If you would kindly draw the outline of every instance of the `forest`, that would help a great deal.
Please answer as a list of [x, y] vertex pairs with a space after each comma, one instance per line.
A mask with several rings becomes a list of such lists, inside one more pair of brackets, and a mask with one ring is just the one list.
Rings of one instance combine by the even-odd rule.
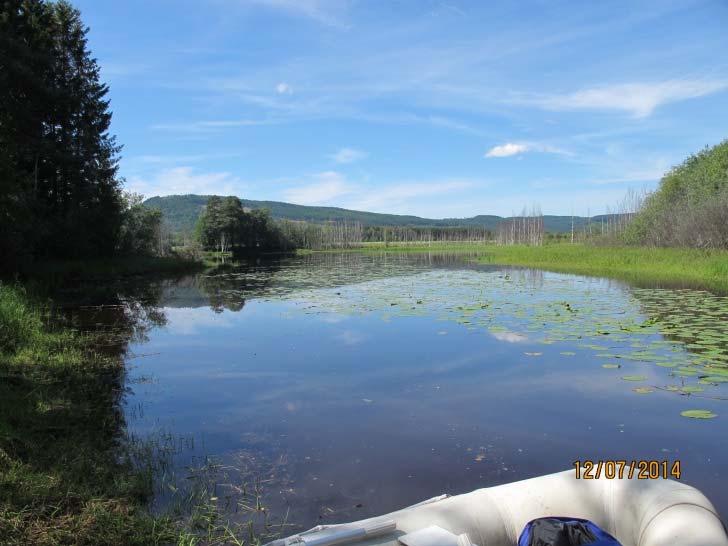
[[0, 253], [3, 257], [1, 268], [8, 273], [42, 260], [109, 257], [134, 253], [164, 253], [160, 246], [161, 214], [141, 206], [141, 197], [125, 194], [118, 170], [121, 147], [109, 131], [112, 115], [107, 97], [109, 87], [100, 80], [100, 67], [87, 48], [87, 32], [78, 10], [66, 1], [53, 2], [10, 0], [2, 3], [0, 14], [0, 90]]

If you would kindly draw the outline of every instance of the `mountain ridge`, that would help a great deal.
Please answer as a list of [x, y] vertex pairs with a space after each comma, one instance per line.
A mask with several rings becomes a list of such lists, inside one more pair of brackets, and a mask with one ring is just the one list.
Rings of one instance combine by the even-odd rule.
[[[299, 205], [285, 202], [275, 201], [241, 199], [244, 207], [255, 209], [264, 208], [269, 209], [273, 218], [314, 222], [347, 221], [359, 222], [367, 226], [435, 227], [461, 227], [476, 226], [495, 231], [500, 223], [510, 217], [482, 214], [471, 217], [434, 219], [411, 215], [403, 215], [360, 211], [336, 207]], [[144, 206], [161, 209], [169, 228], [175, 232], [191, 232], [202, 209], [211, 195], [186, 194], [182, 195], [156, 196], [144, 200]], [[572, 216], [543, 215], [546, 232], [557, 233], [564, 233], [571, 230]], [[574, 229], [580, 229], [590, 221], [588, 217], [574, 216]], [[608, 215], [591, 216], [591, 222], [599, 222]]]

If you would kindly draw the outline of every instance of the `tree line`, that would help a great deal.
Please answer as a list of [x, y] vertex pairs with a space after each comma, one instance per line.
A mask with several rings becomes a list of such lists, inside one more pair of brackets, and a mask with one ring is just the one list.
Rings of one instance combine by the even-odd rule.
[[480, 226], [444, 227], [392, 226], [365, 226], [362, 241], [366, 242], [401, 243], [462, 242], [486, 242], [491, 240], [493, 235], [491, 231]]
[[1, 268], [11, 270], [39, 259], [100, 257], [127, 252], [150, 252], [158, 250], [161, 216], [141, 207], [140, 201], [132, 196], [124, 196], [118, 170], [120, 147], [109, 131], [112, 115], [108, 98], [108, 86], [101, 81], [99, 64], [91, 55], [87, 42], [88, 28], [83, 24], [79, 11], [66, 1], [26, 0], [4, 0], [0, 6], [0, 253], [3, 257]]

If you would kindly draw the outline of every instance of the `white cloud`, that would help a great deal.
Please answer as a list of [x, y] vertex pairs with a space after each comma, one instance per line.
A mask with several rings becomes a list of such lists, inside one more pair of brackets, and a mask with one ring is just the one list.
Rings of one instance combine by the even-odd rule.
[[344, 147], [339, 150], [334, 154], [330, 157], [337, 163], [343, 164], [352, 163], [361, 160], [368, 157], [368, 153], [359, 149]]
[[520, 343], [528, 341], [528, 337], [522, 334], [514, 332], [504, 331], [506, 332], [491, 332], [491, 335], [498, 340], [510, 343]]
[[485, 157], [507, 157], [519, 154], [524, 153], [529, 149], [527, 145], [523, 144], [511, 143], [507, 143], [505, 144], [496, 146], [490, 149], [485, 155]]
[[507, 157], [521, 154], [532, 151], [544, 153], [548, 153], [566, 155], [572, 155], [571, 152], [566, 151], [556, 147], [546, 144], [529, 142], [513, 143], [510, 142], [505, 144], [495, 146], [485, 153], [485, 157], [491, 158], [494, 157]]
[[627, 83], [593, 87], [566, 94], [541, 97], [516, 101], [533, 104], [551, 110], [619, 110], [627, 112], [638, 118], [643, 118], [652, 114], [655, 109], [665, 104], [700, 97], [728, 89], [728, 81], [694, 80], [668, 80], [663, 82], [649, 83]]
[[276, 85], [276, 92], [279, 94], [287, 94], [289, 95], [293, 93], [293, 89], [292, 88], [289, 84], [284, 82], [281, 82]]
[[160, 196], [178, 194], [215, 194], [228, 195], [241, 193], [242, 182], [239, 178], [227, 172], [197, 173], [190, 167], [183, 166], [161, 170], [149, 179], [136, 176], [130, 177], [127, 181], [125, 189], [148, 196]]
[[210, 313], [208, 308], [204, 307], [194, 308], [183, 308], [165, 307], [164, 311], [167, 321], [166, 330], [173, 334], [191, 336], [201, 334], [204, 329], [212, 327], [217, 328], [230, 328], [234, 326], [234, 314], [225, 312], [221, 313]]
[[290, 201], [297, 204], [310, 205], [314, 205], [329, 204], [332, 200], [351, 193], [355, 190], [354, 186], [348, 183], [343, 175], [334, 171], [327, 171], [315, 175], [313, 183], [303, 186], [286, 189], [283, 194], [286, 200]]

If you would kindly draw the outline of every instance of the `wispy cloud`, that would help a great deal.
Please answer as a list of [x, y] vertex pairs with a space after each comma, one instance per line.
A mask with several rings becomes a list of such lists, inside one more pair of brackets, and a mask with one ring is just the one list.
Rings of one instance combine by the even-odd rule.
[[228, 153], [214, 153], [200, 154], [178, 155], [157, 155], [149, 154], [134, 156], [127, 158], [123, 158], [123, 162], [129, 162], [137, 164], [155, 165], [172, 164], [176, 165], [194, 163], [217, 159], [223, 159], [237, 157], [241, 155], [239, 152], [230, 152]]
[[626, 83], [585, 88], [572, 93], [519, 99], [514, 102], [530, 104], [551, 110], [615, 110], [628, 112], [637, 119], [649, 116], [659, 107], [666, 104], [701, 97], [728, 89], [728, 80], [667, 80], [667, 81], [648, 83]]
[[347, 182], [345, 177], [341, 174], [335, 171], [326, 171], [313, 176], [314, 181], [306, 185], [287, 189], [283, 193], [285, 199], [297, 204], [310, 205], [315, 205], [330, 204], [334, 200], [355, 191], [355, 186]]
[[344, 147], [339, 150], [334, 154], [330, 157], [337, 163], [344, 164], [352, 163], [364, 159], [368, 157], [368, 153], [362, 150], [354, 148]]
[[485, 153], [485, 158], [497, 158], [508, 157], [523, 154], [529, 152], [534, 152], [549, 153], [565, 155], [573, 155], [569, 152], [561, 149], [557, 147], [541, 143], [527, 142], [509, 142], [504, 144], [493, 147]]
[[336, 171], [327, 171], [311, 176], [309, 182], [303, 185], [291, 187], [282, 192], [283, 199], [299, 204], [312, 205], [330, 205], [357, 210], [384, 211], [395, 213], [410, 214], [412, 208], [422, 204], [426, 205], [434, 198], [440, 199], [448, 195], [461, 195], [467, 190], [476, 186], [485, 187], [489, 184], [484, 181], [477, 181], [466, 179], [449, 179], [417, 182], [413, 181], [393, 182], [373, 187], [368, 184], [351, 182], [343, 174]]
[[130, 177], [127, 181], [125, 189], [148, 196], [159, 196], [179, 194], [220, 194], [225, 195], [240, 194], [242, 189], [242, 180], [228, 172], [196, 172], [191, 167], [181, 166], [162, 170], [150, 177], [143, 178], [136, 176]]
[[160, 131], [204, 132], [208, 132], [230, 128], [269, 125], [277, 122], [270, 120], [235, 119], [227, 120], [211, 120], [154, 124], [149, 127], [151, 130]]
[[[386, 210], [401, 213], [409, 213], [408, 209], [414, 204], [422, 204], [422, 200], [437, 196], [442, 197], [449, 194], [459, 193], [472, 188], [477, 184], [474, 180], [445, 180], [421, 182], [405, 182], [389, 184], [371, 191], [361, 191], [351, 197], [348, 201], [348, 208], [379, 211]], [[484, 186], [482, 182], [477, 185]]]
[[655, 166], [628, 171], [612, 177], [603, 177], [594, 179], [589, 181], [590, 184], [595, 185], [622, 184], [645, 182], [652, 182], [660, 180], [667, 171], [667, 167], [659, 166]]
[[248, 3], [276, 10], [292, 16], [302, 17], [310, 19], [326, 26], [341, 28], [347, 28], [346, 16], [349, 2], [346, 0], [248, 0]]

